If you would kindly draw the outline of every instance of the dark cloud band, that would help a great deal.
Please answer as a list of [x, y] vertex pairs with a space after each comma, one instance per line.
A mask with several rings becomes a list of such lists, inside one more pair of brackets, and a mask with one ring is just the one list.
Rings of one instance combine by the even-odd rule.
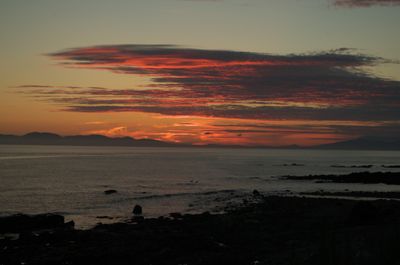
[[[353, 50], [345, 48], [323, 52], [285, 55], [219, 50], [190, 49], [172, 45], [112, 45], [77, 48], [49, 54], [65, 66], [109, 71], [120, 74], [147, 76], [153, 81], [149, 84], [140, 84], [135, 88], [118, 89], [99, 87], [58, 86], [40, 85], [26, 85], [14, 88], [39, 100], [56, 104], [63, 111], [90, 113], [119, 112], [136, 112], [153, 113], [171, 116], [183, 116], [210, 117], [226, 120], [240, 120], [241, 125], [207, 126], [207, 133], [202, 136], [217, 139], [233, 137], [240, 138], [243, 142], [249, 133], [257, 141], [263, 141], [264, 137], [282, 137], [292, 134], [315, 138], [322, 137], [322, 141], [347, 138], [351, 136], [368, 135], [395, 137], [399, 134], [400, 114], [400, 81], [380, 78], [362, 70], [366, 66], [375, 66], [389, 61], [378, 57], [360, 54]], [[284, 124], [279, 128], [269, 125], [268, 120]], [[292, 127], [293, 122], [304, 122], [308, 124], [301, 127]], [[248, 125], [256, 120], [258, 124]]]
[[[84, 89], [80, 92], [76, 91], [71, 94], [84, 96], [85, 101], [78, 102], [68, 98], [63, 99], [64, 103], [72, 103], [66, 109], [72, 111], [139, 111], [173, 115], [193, 115], [243, 118], [294, 119], [341, 119], [350, 118], [355, 120], [380, 119], [397, 119], [400, 99], [400, 82], [377, 77], [362, 71], [362, 67], [375, 65], [388, 62], [381, 58], [357, 53], [353, 50], [344, 48], [320, 53], [279, 55], [237, 51], [192, 49], [171, 45], [112, 45], [77, 48], [50, 54], [50, 56], [70, 66], [106, 70], [122, 74], [150, 76], [154, 83], [147, 89], [127, 89], [123, 90], [105, 89]], [[191, 102], [192, 108], [184, 103]], [[100, 96], [109, 98], [99, 100]], [[124, 97], [124, 102], [117, 98]]]

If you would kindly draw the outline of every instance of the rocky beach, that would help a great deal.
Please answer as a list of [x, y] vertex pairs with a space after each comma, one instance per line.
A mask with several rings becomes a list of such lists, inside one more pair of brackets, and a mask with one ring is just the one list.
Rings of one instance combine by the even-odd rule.
[[[139, 212], [129, 220], [112, 224], [101, 224], [86, 230], [75, 229], [72, 222], [65, 222], [62, 216], [49, 214], [32, 216], [20, 215], [0, 218], [0, 228], [2, 235], [0, 242], [0, 264], [188, 264], [388, 264], [400, 264], [400, 202], [396, 200], [372, 199], [368, 200], [309, 197], [298, 195], [288, 197], [266, 196], [256, 190], [238, 206], [227, 208], [223, 214], [211, 214], [207, 212], [200, 214], [190, 214], [172, 213], [168, 216], [156, 218], [142, 218]], [[394, 178], [390, 173], [386, 173], [385, 177]], [[368, 180], [372, 179], [369, 174], [363, 176]], [[326, 178], [319, 175], [318, 179]]]

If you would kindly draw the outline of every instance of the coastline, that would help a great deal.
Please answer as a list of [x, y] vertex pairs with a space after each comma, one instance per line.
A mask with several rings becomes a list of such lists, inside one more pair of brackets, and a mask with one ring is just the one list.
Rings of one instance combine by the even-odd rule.
[[286, 180], [311, 180], [317, 183], [348, 183], [371, 184], [400, 185], [400, 172], [371, 172], [365, 171], [363, 172], [354, 172], [349, 174], [335, 175], [332, 174], [328, 175], [319, 175], [297, 176], [283, 176], [279, 178]]
[[18, 240], [6, 239], [0, 240], [0, 264], [7, 264], [382, 264], [382, 260], [386, 260], [386, 264], [395, 264], [399, 257], [397, 250], [400, 240], [400, 202], [387, 200], [362, 201], [352, 200], [319, 198], [264, 196], [254, 193], [259, 201], [242, 205], [223, 214], [211, 214], [207, 212], [193, 215], [176, 213], [167, 218], [136, 219], [129, 222], [99, 225], [89, 230], [76, 230], [67, 225], [52, 229], [21, 233]]

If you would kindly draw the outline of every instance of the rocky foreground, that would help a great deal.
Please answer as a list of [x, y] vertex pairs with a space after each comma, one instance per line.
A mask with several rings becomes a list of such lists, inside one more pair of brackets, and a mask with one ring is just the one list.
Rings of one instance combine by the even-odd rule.
[[[260, 202], [246, 205], [224, 214], [214, 215], [207, 213], [196, 215], [187, 215], [173, 214], [170, 218], [146, 219], [131, 223], [119, 223], [108, 225], [101, 225], [89, 230], [74, 230], [70, 223], [64, 223], [58, 218], [54, 218], [55, 223], [49, 222], [46, 227], [24, 226], [17, 239], [11, 235], [0, 240], [0, 264], [162, 264], [322, 264], [400, 264], [400, 202], [383, 200], [368, 202], [332, 199], [320, 199], [293, 197], [265, 197], [255, 194], [261, 197]], [[0, 224], [4, 236], [5, 231], [16, 233], [16, 226], [6, 226], [9, 220], [1, 219]]]

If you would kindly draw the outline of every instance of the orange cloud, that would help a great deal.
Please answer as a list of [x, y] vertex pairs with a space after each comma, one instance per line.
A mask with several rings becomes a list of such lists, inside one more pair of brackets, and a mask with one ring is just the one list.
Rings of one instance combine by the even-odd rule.
[[116, 127], [104, 130], [93, 130], [85, 131], [81, 134], [93, 134], [104, 135], [110, 137], [117, 137], [126, 136], [128, 135], [128, 131], [127, 127], [123, 126], [118, 126], [120, 127]]
[[[159, 114], [161, 119], [186, 118], [184, 123], [173, 121], [167, 126], [155, 124], [150, 128], [141, 128], [134, 132], [119, 128], [96, 131], [106, 135], [131, 135], [135, 137], [150, 138], [178, 142], [189, 142], [198, 144], [213, 143], [245, 144], [250, 145], [283, 143], [309, 144], [322, 141], [326, 142], [366, 135], [392, 136], [399, 134], [400, 108], [400, 81], [384, 79], [363, 71], [363, 67], [389, 62], [381, 58], [357, 53], [353, 50], [344, 48], [320, 53], [279, 55], [232, 51], [191, 49], [170, 45], [112, 45], [78, 48], [49, 54], [66, 66], [108, 71], [128, 75], [143, 75], [151, 78], [152, 84], [137, 84], [137, 87], [121, 89], [94, 87], [27, 85], [17, 87], [17, 91], [58, 106], [61, 111], [89, 113], [112, 113], [135, 112]], [[219, 126], [210, 123], [216, 120], [225, 122]], [[229, 122], [234, 122], [239, 126], [233, 127]], [[296, 121], [304, 124], [296, 127]], [[367, 122], [377, 126], [366, 126]]]

